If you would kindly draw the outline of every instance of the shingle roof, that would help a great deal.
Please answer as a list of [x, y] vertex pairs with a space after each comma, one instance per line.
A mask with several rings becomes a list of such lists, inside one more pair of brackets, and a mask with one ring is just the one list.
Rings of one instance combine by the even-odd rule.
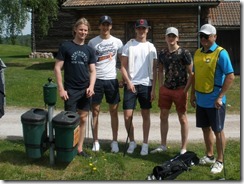
[[240, 1], [230, 1], [226, 2], [221, 2], [218, 6], [214, 8], [210, 8], [210, 13], [211, 23], [216, 26], [226, 27], [235, 26], [240, 26], [240, 24], [241, 16], [240, 18], [241, 6]]
[[164, 4], [173, 3], [177, 4], [188, 3], [218, 3], [223, 0], [67, 0], [67, 1], [63, 3], [63, 7], [82, 7], [89, 6], [114, 5], [136, 5], [141, 4], [139, 5], [148, 4]]

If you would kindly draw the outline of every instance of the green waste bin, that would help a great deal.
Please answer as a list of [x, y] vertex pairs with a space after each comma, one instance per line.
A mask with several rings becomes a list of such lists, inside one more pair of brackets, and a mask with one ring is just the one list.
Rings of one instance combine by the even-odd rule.
[[77, 154], [77, 146], [79, 141], [80, 133], [80, 129], [79, 125], [80, 121], [80, 118], [78, 114], [70, 111], [63, 111], [58, 114], [52, 119], [53, 126], [55, 133], [55, 142], [56, 158], [58, 161], [65, 162], [71, 162], [73, 159]]
[[35, 108], [33, 108], [28, 111], [23, 114], [22, 113], [21, 119], [23, 131], [23, 135], [25, 147], [26, 152], [28, 157], [33, 158], [40, 158], [47, 149], [46, 143], [47, 139], [47, 118], [48, 114], [46, 110]]

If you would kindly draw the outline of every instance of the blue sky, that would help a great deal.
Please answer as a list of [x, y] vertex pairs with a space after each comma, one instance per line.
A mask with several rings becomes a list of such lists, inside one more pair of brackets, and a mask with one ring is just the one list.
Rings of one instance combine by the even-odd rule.
[[26, 25], [24, 29], [22, 31], [23, 36], [24, 35], [31, 34], [31, 20], [29, 20]]

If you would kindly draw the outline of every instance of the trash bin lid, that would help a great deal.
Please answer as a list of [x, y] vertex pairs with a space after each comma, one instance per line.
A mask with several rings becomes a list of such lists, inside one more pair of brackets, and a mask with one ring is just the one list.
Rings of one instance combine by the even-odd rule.
[[70, 111], [62, 111], [53, 118], [52, 121], [54, 125], [61, 125], [68, 126], [78, 124], [80, 119], [79, 115], [77, 113]]
[[23, 122], [26, 123], [38, 123], [43, 122], [43, 120], [47, 119], [47, 111], [43, 110], [44, 109], [33, 108], [31, 109], [23, 114], [22, 113], [21, 120], [23, 124]]

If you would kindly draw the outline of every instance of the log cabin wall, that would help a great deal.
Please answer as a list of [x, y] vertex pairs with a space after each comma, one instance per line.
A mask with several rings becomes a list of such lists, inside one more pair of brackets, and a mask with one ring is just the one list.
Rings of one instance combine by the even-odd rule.
[[92, 38], [99, 34], [98, 25], [98, 21], [101, 15], [108, 15], [112, 17], [113, 23], [113, 27], [111, 31], [112, 35], [121, 39], [124, 44], [133, 36], [134, 31], [132, 26], [136, 20], [142, 18], [147, 19], [151, 27], [151, 29], [148, 35], [149, 40], [154, 44], [158, 51], [165, 47], [166, 47], [165, 36], [165, 31], [167, 27], [172, 26], [177, 27], [179, 31], [179, 45], [188, 49], [189, 49], [192, 55], [197, 48], [198, 12], [198, 6], [193, 6], [189, 7], [185, 6], [180, 7], [180, 6], [175, 7], [167, 6], [168, 7], [152, 8], [144, 8], [110, 9], [100, 9], [78, 10], [61, 10], [58, 16], [58, 20], [53, 23], [53, 27], [49, 31], [48, 36], [41, 37], [38, 32], [38, 22], [35, 21], [36, 37], [36, 51], [41, 52], [51, 52], [56, 53], [59, 45], [62, 41], [66, 40], [70, 40], [73, 38], [72, 33], [72, 26], [77, 19], [81, 17], [87, 18], [91, 25], [91, 30], [86, 40], [86, 43]]

